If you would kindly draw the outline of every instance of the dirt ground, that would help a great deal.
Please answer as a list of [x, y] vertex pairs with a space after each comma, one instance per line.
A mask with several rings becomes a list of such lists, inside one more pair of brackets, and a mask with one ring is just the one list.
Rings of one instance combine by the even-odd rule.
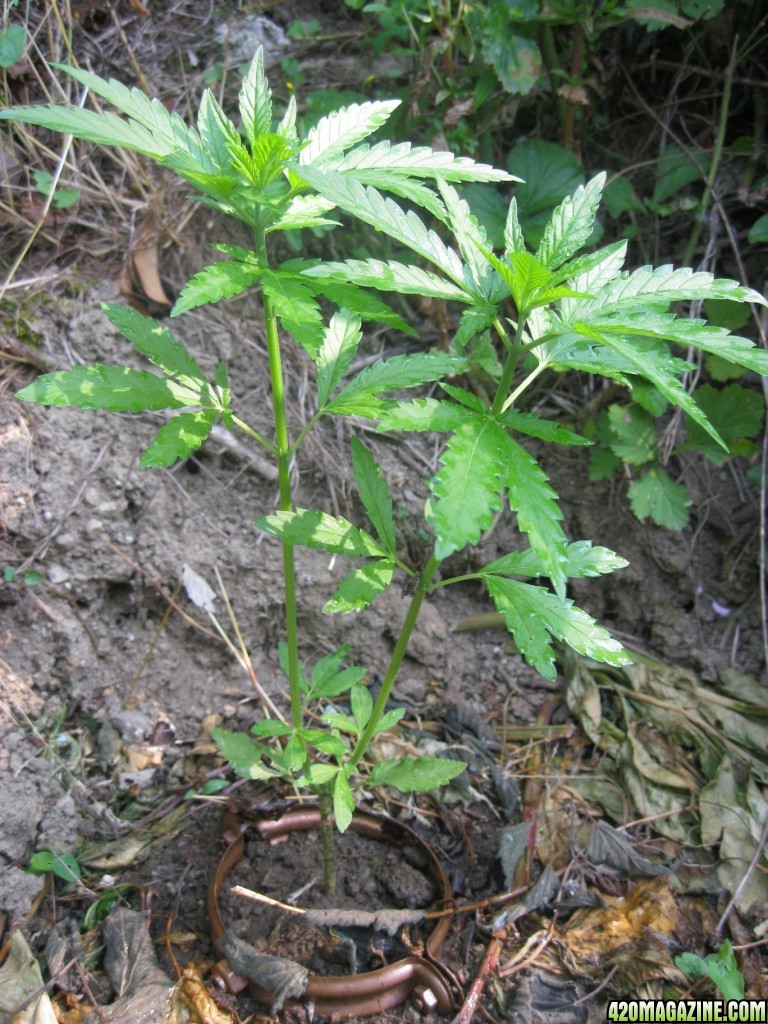
[[[140, 470], [138, 459], [160, 421], [157, 415], [113, 416], [22, 405], [12, 392], [37, 372], [29, 363], [16, 367], [0, 397], [1, 563], [17, 572], [0, 590], [0, 932], [22, 922], [37, 952], [44, 946], [52, 919], [68, 911], [62, 887], [39, 898], [43, 879], [24, 870], [35, 851], [74, 852], [85, 869], [92, 895], [124, 880], [153, 891], [153, 934], [161, 935], [171, 914], [174, 930], [187, 936], [175, 949], [178, 960], [211, 956], [205, 913], [206, 882], [218, 857], [218, 806], [182, 798], [224, 769], [208, 734], [212, 724], [247, 729], [260, 705], [252, 682], [222, 641], [208, 615], [192, 603], [180, 581], [186, 565], [217, 590], [217, 619], [232, 633], [216, 572], [228, 595], [260, 685], [280, 701], [285, 687], [275, 654], [281, 634], [280, 551], [275, 539], [258, 534], [252, 521], [278, 506], [275, 473], [247, 448], [216, 437], [194, 459], [168, 470]], [[725, 669], [736, 669], [766, 683], [758, 583], [759, 494], [736, 463], [717, 468], [693, 458], [680, 471], [695, 500], [690, 525], [679, 535], [636, 521], [630, 512], [622, 480], [589, 484], [583, 451], [548, 452], [542, 462], [560, 496], [570, 539], [590, 538], [623, 554], [631, 564], [619, 574], [576, 584], [571, 595], [623, 641], [663, 662], [690, 668], [703, 683], [717, 686]], [[492, 608], [476, 588], [460, 585], [437, 591], [426, 606], [393, 698], [406, 707], [413, 735], [435, 735], [464, 749], [466, 737], [446, 727], [457, 707], [474, 713], [503, 737], [511, 727], [531, 726], [544, 702], [552, 702], [551, 725], [574, 724], [562, 701], [562, 680], [553, 687], [531, 670], [497, 627], [454, 634], [453, 625]], [[46, 290], [32, 289], [1, 309], [0, 332], [16, 341], [23, 325], [36, 337], [35, 357], [50, 370], [84, 362], [130, 362], [129, 347], [104, 318], [99, 303], [118, 301], [119, 255], [107, 256], [101, 269], [84, 252], [75, 265], [65, 259], [57, 281]], [[371, 794], [367, 803], [431, 832], [463, 901], [491, 895], [503, 889], [497, 857], [500, 829], [511, 821], [491, 777], [491, 762], [525, 783], [521, 747], [482, 752], [482, 741], [467, 786], [442, 807], [427, 797], [401, 805]], [[394, 589], [356, 616], [327, 617], [319, 609], [345, 573], [345, 567], [321, 553], [298, 552], [302, 654], [308, 661], [349, 642], [352, 661], [382, 674], [407, 604]], [[174, 326], [205, 371], [226, 360], [239, 414], [266, 433], [269, 427], [264, 341], [256, 298], [187, 315]], [[361, 511], [346, 466], [349, 440], [364, 424], [321, 424], [293, 467], [296, 505], [321, 508], [356, 519]], [[418, 446], [362, 432], [385, 469], [411, 550], [419, 552], [418, 518], [439, 451], [437, 438]], [[164, 274], [176, 288], [203, 263], [211, 224], [197, 211], [168, 255]], [[285, 343], [295, 431], [308, 419], [307, 364], [299, 347]], [[452, 573], [486, 562], [518, 543], [508, 526], [501, 525], [476, 549], [454, 560]], [[487, 996], [486, 1016], [506, 1020], [525, 983], [517, 975]], [[466, 936], [465, 965], [470, 978], [485, 945], [480, 934]], [[42, 274], [50, 254], [44, 247], [29, 255], [27, 276]], [[126, 22], [135, 46], [140, 31], [146, 48], [149, 26], [134, 18]], [[284, 5], [274, 17], [280, 32], [293, 19], [297, 5]], [[401, 341], [373, 333], [364, 355]], [[558, 415], [558, 406], [544, 392], [536, 408], [541, 415]], [[317, 15], [340, 19], [339, 5], [320, 4]], [[27, 570], [42, 573], [42, 582], [27, 587], [20, 581]], [[182, 45], [188, 45], [194, 27], [186, 21]], [[582, 736], [573, 749], [589, 759]], [[163, 842], [163, 822], [172, 821], [171, 836]]]

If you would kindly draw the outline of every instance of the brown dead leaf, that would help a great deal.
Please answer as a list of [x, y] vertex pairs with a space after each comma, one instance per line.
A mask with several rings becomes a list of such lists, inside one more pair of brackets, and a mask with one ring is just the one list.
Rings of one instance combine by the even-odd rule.
[[167, 1023], [185, 1021], [192, 1024], [232, 1024], [233, 1018], [230, 1014], [223, 1012], [216, 1004], [203, 981], [198, 968], [193, 964], [183, 970], [181, 978], [172, 992], [170, 1001], [171, 1005]]
[[139, 229], [133, 234], [125, 263], [116, 280], [118, 287], [131, 306], [144, 315], [157, 317], [168, 315], [173, 304], [166, 292], [160, 278], [158, 242], [160, 233], [154, 216], [151, 212]]

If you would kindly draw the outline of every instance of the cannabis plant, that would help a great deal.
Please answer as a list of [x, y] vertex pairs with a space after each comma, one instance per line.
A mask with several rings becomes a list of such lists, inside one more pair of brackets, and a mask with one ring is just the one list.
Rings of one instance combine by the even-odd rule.
[[[198, 201], [250, 226], [253, 248], [216, 244], [225, 259], [203, 269], [182, 290], [172, 316], [261, 287], [274, 427], [267, 438], [240, 417], [223, 364], [209, 382], [190, 353], [168, 328], [119, 305], [105, 305], [106, 316], [158, 372], [97, 364], [44, 375], [18, 395], [27, 402], [117, 411], [170, 410], [171, 415], [141, 459], [144, 466], [167, 466], [200, 448], [217, 420], [266, 449], [277, 465], [281, 508], [257, 522], [282, 542], [285, 624], [279, 659], [290, 681], [290, 722], [269, 717], [255, 723], [250, 736], [217, 729], [214, 738], [239, 775], [254, 778], [284, 777], [318, 795], [325, 818], [345, 830], [353, 814], [355, 785], [394, 786], [406, 792], [443, 786], [463, 768], [455, 762], [428, 757], [368, 762], [372, 740], [403, 713], [385, 708], [426, 594], [460, 580], [475, 580], [486, 588], [527, 662], [550, 680], [556, 677], [556, 640], [585, 656], [617, 666], [629, 661], [621, 645], [566, 596], [568, 579], [604, 574], [627, 564], [619, 555], [584, 540], [568, 543], [557, 496], [524, 439], [569, 446], [589, 443], [566, 426], [525, 410], [525, 395], [537, 377], [577, 371], [627, 386], [647, 380], [720, 444], [720, 437], [680, 381], [690, 364], [675, 352], [702, 349], [761, 373], [768, 373], [768, 355], [725, 330], [669, 313], [670, 304], [708, 297], [764, 303], [763, 297], [735, 282], [669, 266], [624, 272], [625, 243], [577, 256], [592, 234], [605, 175], [598, 175], [556, 207], [535, 254], [526, 249], [514, 199], [510, 201], [503, 253], [496, 255], [457, 187], [463, 183], [514, 181], [509, 174], [452, 154], [390, 141], [366, 142], [390, 117], [398, 101], [356, 103], [324, 117], [301, 139], [293, 97], [277, 123], [260, 51], [241, 82], [238, 129], [208, 90], [202, 95], [195, 129], [139, 91], [73, 67], [60, 68], [126, 116], [58, 106], [23, 107], [0, 113], [99, 144], [131, 148], [174, 171], [199, 192]], [[358, 493], [369, 522], [364, 527], [325, 512], [294, 507], [288, 463], [318, 419], [332, 415], [374, 420], [381, 431], [442, 432], [446, 439], [424, 512], [432, 536], [423, 563], [416, 568], [401, 553], [387, 483], [369, 448], [353, 438], [350, 456]], [[410, 597], [404, 622], [375, 701], [364, 682], [362, 667], [343, 667], [348, 645], [306, 668], [300, 655], [295, 570], [296, 546], [315, 548], [357, 560], [323, 607], [327, 613], [359, 611], [395, 583]], [[351, 374], [364, 323], [372, 320], [411, 334], [416, 333], [376, 292], [425, 296], [463, 307], [450, 351], [392, 356]], [[299, 258], [274, 265], [269, 239], [277, 232], [335, 225], [342, 215], [375, 228], [413, 256], [410, 261], [366, 259], [325, 262]], [[315, 368], [316, 413], [297, 437], [289, 436], [280, 330], [296, 339]], [[450, 556], [478, 542], [505, 507], [513, 512], [526, 545], [468, 574], [450, 577]], [[434, 396], [403, 399], [402, 391], [430, 383]], [[321, 704], [323, 727], [308, 727], [308, 709]], [[475, 386], [479, 367], [494, 387]], [[325, 323], [319, 300], [336, 309]]]

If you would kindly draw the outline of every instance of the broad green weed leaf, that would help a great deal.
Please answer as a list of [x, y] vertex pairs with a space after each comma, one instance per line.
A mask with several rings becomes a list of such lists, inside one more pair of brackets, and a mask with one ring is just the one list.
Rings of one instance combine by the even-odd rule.
[[374, 766], [367, 781], [370, 787], [383, 786], [391, 786], [404, 793], [417, 792], [425, 792], [446, 785], [459, 775], [467, 767], [465, 762], [435, 757], [392, 759], [378, 761]]
[[392, 505], [388, 486], [380, 468], [370, 451], [354, 436], [351, 441], [351, 453], [354, 476], [360, 499], [377, 535], [388, 551], [394, 555], [395, 551], [395, 528]]
[[334, 517], [319, 511], [299, 509], [293, 512], [280, 511], [261, 518], [256, 523], [257, 527], [293, 543], [349, 556], [360, 556], [380, 558], [386, 558], [388, 553], [370, 535], [354, 526], [342, 517]]
[[545, 229], [536, 256], [548, 269], [555, 270], [568, 260], [575, 252], [583, 246], [591, 234], [607, 174], [602, 172], [589, 181], [585, 186], [580, 186], [557, 207]]
[[[697, 403], [722, 437], [728, 442], [732, 442], [752, 437], [761, 430], [765, 414], [765, 402], [761, 394], [755, 390], [736, 384], [729, 385], [719, 391], [705, 384], [696, 389], [694, 396]], [[723, 450], [713, 445], [710, 439], [695, 422], [688, 422], [687, 427], [686, 447], [695, 447], [718, 465], [728, 456]]]
[[511, 408], [505, 411], [499, 418], [503, 423], [519, 433], [553, 443], [568, 445], [588, 445], [592, 443], [590, 440], [562, 426], [555, 421], [542, 418], [535, 413], [523, 413]]
[[[453, 339], [452, 346], [455, 350], [463, 351], [472, 339], [492, 325], [498, 316], [498, 307], [494, 305], [484, 305], [467, 308], [462, 312], [458, 329]], [[475, 353], [473, 348], [473, 358]]]
[[314, 747], [322, 752], [335, 757], [343, 757], [347, 752], [346, 746], [340, 738], [325, 731], [317, 729], [300, 729], [297, 734], [298, 736], [305, 745]]
[[689, 492], [684, 486], [673, 481], [660, 466], [653, 466], [642, 478], [632, 483], [627, 491], [634, 515], [642, 521], [649, 517], [659, 526], [672, 530], [681, 530], [687, 525], [691, 500]]
[[334, 816], [337, 828], [341, 833], [345, 832], [351, 823], [355, 808], [354, 797], [345, 774], [341, 770], [337, 775], [334, 782], [333, 797]]
[[370, 287], [385, 291], [439, 298], [448, 301], [469, 302], [471, 297], [465, 289], [443, 279], [427, 270], [398, 263], [369, 259], [319, 264], [302, 271], [306, 276], [328, 278], [342, 282], [350, 282], [365, 287]]
[[296, 166], [296, 173], [321, 195], [357, 218], [390, 236], [442, 269], [460, 287], [464, 286], [463, 265], [455, 252], [447, 246], [434, 231], [429, 230], [414, 211], [405, 211], [392, 200], [384, 196], [376, 188], [363, 186], [357, 181], [337, 172], [320, 170], [313, 167]]
[[608, 410], [608, 420], [611, 434], [609, 443], [611, 448], [623, 461], [632, 465], [641, 465], [655, 459], [658, 454], [658, 440], [654, 420], [645, 410], [634, 404], [628, 405], [612, 404]]
[[730, 940], [725, 939], [718, 952], [710, 954], [704, 959], [690, 952], [684, 952], [674, 958], [675, 965], [692, 980], [708, 977], [727, 1001], [744, 1000], [745, 980], [740, 971]]
[[401, 100], [389, 100], [351, 104], [324, 117], [308, 132], [306, 143], [300, 152], [299, 159], [302, 166], [325, 162], [367, 137], [384, 124], [400, 104]]
[[43, 375], [16, 394], [23, 401], [62, 407], [73, 406], [83, 409], [103, 409], [115, 412], [135, 412], [179, 408], [195, 402], [196, 396], [181, 397], [179, 387], [147, 371], [138, 371], [127, 367], [96, 364], [92, 366], [79, 366], [70, 371], [58, 371]]
[[257, 264], [228, 261], [208, 266], [194, 276], [184, 287], [171, 312], [171, 316], [174, 317], [197, 307], [239, 294], [261, 277], [261, 269]]
[[[568, 578], [596, 577], [625, 567], [629, 564], [627, 560], [607, 548], [598, 546], [593, 547], [590, 540], [571, 542], [567, 547], [564, 569]], [[531, 548], [524, 551], [510, 553], [483, 567], [481, 571], [483, 575], [488, 575], [539, 577], [548, 575], [547, 571], [538, 553]]]
[[394, 727], [406, 714], [406, 707], [399, 707], [391, 709], [383, 714], [376, 725], [373, 735], [376, 736]]
[[507, 485], [510, 508], [516, 512], [519, 528], [529, 536], [531, 545], [541, 558], [558, 596], [563, 598], [567, 578], [565, 569], [567, 541], [561, 525], [562, 513], [557, 501], [557, 494], [548, 483], [547, 476], [532, 456], [508, 434], [504, 433], [502, 481]]
[[38, 105], [10, 108], [0, 111], [0, 119], [14, 119], [30, 124], [73, 135], [76, 138], [104, 145], [132, 150], [160, 159], [173, 152], [173, 145], [167, 139], [156, 137], [141, 125], [126, 120], [109, 112], [97, 113], [93, 111], [52, 105]]
[[373, 600], [389, 586], [392, 580], [395, 563], [387, 559], [378, 559], [353, 570], [344, 578], [332, 596], [323, 608], [323, 612], [328, 614], [337, 613], [357, 612], [371, 604]]
[[197, 385], [204, 383], [205, 378], [198, 364], [183, 344], [175, 340], [170, 331], [152, 319], [127, 306], [103, 303], [102, 309], [109, 320], [138, 351], [169, 376]]
[[330, 782], [339, 774], [340, 770], [339, 766], [320, 763], [314, 763], [309, 765], [303, 775], [296, 780], [298, 785], [304, 787], [320, 787], [326, 785]]
[[335, 208], [335, 204], [316, 195], [300, 195], [293, 197], [290, 203], [283, 211], [278, 219], [269, 226], [268, 232], [273, 232], [277, 230], [290, 230], [330, 226], [338, 226], [339, 221], [327, 219], [324, 215]]
[[506, 434], [494, 421], [480, 416], [470, 418], [464, 413], [465, 422], [460, 425], [451, 437], [443, 454], [434, 485], [434, 498], [430, 520], [435, 533], [435, 557], [442, 559], [470, 544], [477, 543], [482, 533], [491, 527], [494, 515], [501, 507], [502, 474]]
[[357, 350], [361, 337], [361, 324], [359, 318], [342, 309], [333, 316], [325, 332], [323, 343], [316, 355], [318, 402], [320, 409], [324, 406], [346, 372]]
[[366, 399], [391, 390], [411, 387], [430, 382], [460, 371], [466, 361], [462, 358], [440, 353], [419, 353], [411, 355], [395, 356], [389, 359], [379, 361], [364, 369], [346, 385], [328, 407], [328, 411], [355, 415]]
[[479, 396], [463, 388], [440, 381], [439, 385], [441, 389], [455, 400], [458, 404], [477, 412], [484, 412], [486, 408], [485, 404]]
[[274, 719], [264, 719], [253, 724], [250, 730], [253, 735], [267, 738], [289, 736], [293, 731], [293, 727], [284, 722]]
[[542, 140], [536, 139], [519, 143], [510, 151], [507, 161], [508, 168], [522, 178], [524, 183], [517, 186], [515, 192], [518, 215], [528, 242], [532, 247], [538, 245], [553, 208], [584, 182], [584, 174], [578, 161], [572, 152], [559, 145]]
[[439, 188], [448, 216], [448, 223], [459, 247], [460, 252], [471, 276], [471, 283], [479, 294], [486, 298], [490, 293], [489, 283], [490, 269], [482, 251], [488, 244], [486, 234], [473, 215], [467, 202], [461, 198], [454, 187], [440, 182]]
[[214, 163], [220, 171], [225, 172], [231, 169], [230, 145], [234, 142], [239, 141], [239, 135], [235, 126], [229, 119], [224, 112], [210, 89], [206, 89], [201, 98], [197, 121], [197, 128], [203, 143]]
[[355, 284], [321, 278], [308, 278], [302, 275], [298, 277], [302, 283], [307, 284], [318, 294], [322, 295], [338, 307], [345, 307], [365, 321], [375, 321], [386, 324], [392, 328], [413, 336], [418, 336], [418, 331], [413, 328], [398, 314], [379, 298]]
[[270, 299], [274, 312], [281, 320], [285, 329], [292, 334], [313, 359], [322, 343], [323, 337], [322, 318], [319, 306], [314, 296], [313, 290], [297, 279], [297, 275], [263, 269], [261, 275], [262, 286], [265, 295]]
[[344, 644], [335, 651], [318, 660], [314, 666], [311, 673], [311, 688], [313, 693], [318, 686], [322, 686], [326, 682], [337, 675], [346, 656], [348, 655], [350, 648], [350, 644]]
[[171, 465], [180, 459], [185, 459], [202, 445], [208, 436], [217, 418], [217, 410], [202, 410], [178, 414], [159, 430], [152, 443], [141, 458], [141, 467], [165, 467]]
[[551, 637], [565, 642], [580, 654], [617, 667], [628, 664], [630, 660], [623, 648], [607, 631], [596, 625], [595, 621], [569, 599], [559, 597], [542, 587], [494, 576], [485, 577], [488, 590], [521, 652], [529, 663], [546, 678], [554, 681], [557, 676]]
[[264, 136], [270, 132], [272, 117], [271, 92], [264, 73], [263, 48], [259, 47], [243, 80], [238, 99], [240, 112], [246, 137], [252, 148]]

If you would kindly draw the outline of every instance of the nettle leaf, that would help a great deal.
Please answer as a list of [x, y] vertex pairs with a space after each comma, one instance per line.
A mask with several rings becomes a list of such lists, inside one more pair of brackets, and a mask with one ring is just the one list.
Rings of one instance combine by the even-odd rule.
[[213, 728], [210, 735], [223, 755], [233, 768], [236, 774], [242, 778], [259, 779], [273, 778], [280, 773], [270, 769], [261, 761], [266, 748], [254, 741], [245, 733], [232, 731], [220, 728]]
[[463, 412], [464, 421], [450, 438], [443, 454], [433, 488], [434, 501], [431, 508], [430, 521], [435, 533], [435, 556], [441, 560], [467, 545], [476, 543], [484, 531], [490, 528], [495, 513], [501, 508], [502, 475], [506, 436], [503, 429], [493, 420]]
[[369, 787], [390, 786], [404, 793], [425, 792], [448, 784], [465, 770], [467, 766], [465, 762], [445, 758], [431, 757], [391, 759], [378, 761], [373, 767], [367, 781]]
[[472, 298], [464, 287], [448, 282], [429, 271], [416, 267], [391, 261], [385, 262], [374, 259], [324, 263], [305, 269], [302, 273], [310, 277], [319, 277], [402, 294], [415, 294], [426, 297], [433, 297], [451, 301], [468, 302]]
[[409, 402], [394, 402], [380, 415], [379, 432], [394, 430], [421, 431], [435, 431], [439, 432], [456, 430], [466, 419], [466, 413], [456, 404], [431, 398], [420, 399]]
[[318, 406], [322, 409], [348, 369], [358, 347], [362, 335], [360, 318], [351, 314], [348, 310], [342, 309], [333, 316], [325, 332], [323, 343], [315, 357], [317, 372]]
[[334, 816], [337, 828], [340, 832], [344, 833], [351, 823], [355, 808], [355, 801], [345, 773], [341, 770], [337, 775], [334, 782], [333, 797]]
[[323, 607], [323, 613], [330, 614], [356, 612], [370, 605], [374, 599], [388, 587], [392, 581], [395, 563], [387, 559], [380, 559], [353, 570], [342, 581], [332, 596]]
[[641, 465], [655, 459], [658, 454], [658, 440], [653, 417], [638, 405], [628, 405], [612, 404], [608, 410], [608, 419], [610, 431], [610, 447], [623, 461], [633, 465]]
[[[733, 383], [719, 391], [706, 383], [695, 390], [695, 400], [725, 440], [731, 442], [752, 437], [759, 432], [762, 427], [765, 414], [765, 401], [759, 392]], [[709, 439], [697, 424], [689, 422], [687, 426], [686, 447], [696, 447], [718, 465], [727, 456], [721, 449], [713, 447]]]
[[581, 446], [592, 444], [590, 440], [562, 426], [555, 421], [545, 419], [534, 413], [522, 413], [510, 407], [499, 418], [500, 422], [525, 435], [535, 437], [544, 441], [573, 446], [577, 445]]
[[183, 344], [175, 340], [170, 331], [152, 319], [144, 316], [133, 308], [116, 304], [102, 303], [102, 309], [109, 320], [134, 347], [140, 353], [171, 377], [176, 377], [183, 381], [198, 385], [205, 382], [205, 376], [196, 361]]
[[140, 460], [141, 467], [166, 467], [181, 459], [185, 459], [202, 445], [209, 435], [217, 418], [218, 412], [214, 409], [183, 413], [174, 417], [158, 431], [157, 435]]
[[531, 666], [553, 682], [556, 678], [555, 655], [552, 643], [552, 637], [565, 642], [580, 654], [617, 667], [632, 663], [620, 644], [582, 610], [574, 606], [571, 600], [556, 595], [545, 588], [495, 576], [485, 577], [488, 590], [521, 652]]
[[349, 382], [329, 405], [326, 410], [349, 415], [364, 414], [366, 401], [383, 392], [416, 386], [459, 372], [465, 364], [464, 358], [431, 352], [398, 356], [379, 361], [363, 369], [353, 380]]
[[351, 556], [386, 558], [388, 554], [372, 536], [356, 527], [341, 517], [334, 517], [320, 511], [298, 509], [294, 512], [280, 511], [256, 520], [256, 526], [291, 543], [324, 550], [329, 552]]
[[272, 116], [271, 91], [264, 73], [263, 47], [259, 47], [242, 82], [238, 98], [239, 108], [246, 137], [252, 148], [265, 135], [270, 132]]
[[591, 234], [606, 178], [605, 172], [601, 172], [584, 185], [579, 187], [557, 207], [545, 229], [536, 256], [548, 269], [555, 270], [568, 260], [574, 252], [583, 246]]
[[[568, 578], [596, 577], [626, 567], [630, 562], [606, 547], [593, 547], [590, 540], [571, 542], [567, 547], [564, 569]], [[486, 575], [539, 577], [548, 575], [548, 571], [544, 565], [540, 556], [532, 547], [525, 551], [509, 553], [483, 567], [481, 574]]]
[[641, 521], [649, 517], [658, 525], [671, 530], [681, 530], [687, 525], [691, 500], [690, 494], [684, 486], [673, 481], [661, 467], [653, 466], [642, 478], [632, 483], [628, 490], [628, 494], [633, 513]]
[[36, 381], [17, 392], [17, 397], [23, 401], [60, 407], [72, 406], [84, 409], [103, 409], [114, 412], [135, 412], [179, 408], [192, 404], [194, 397], [190, 395], [180, 397], [179, 388], [172, 383], [147, 371], [138, 371], [127, 367], [96, 364], [92, 366], [79, 366], [70, 371], [58, 371], [40, 376]]
[[502, 478], [508, 489], [509, 506], [516, 512], [519, 528], [528, 535], [532, 546], [541, 558], [558, 596], [564, 596], [567, 577], [565, 569], [567, 541], [560, 523], [563, 517], [557, 501], [557, 494], [549, 485], [547, 476], [532, 456], [517, 442], [505, 432]]
[[299, 155], [300, 164], [304, 166], [312, 164], [323, 163], [370, 135], [385, 123], [400, 104], [400, 100], [366, 102], [361, 104], [354, 103], [335, 111], [324, 117], [308, 132], [306, 142]]
[[371, 186], [366, 187], [353, 179], [334, 171], [319, 170], [313, 167], [295, 166], [296, 173], [321, 195], [357, 218], [392, 237], [439, 267], [455, 282], [462, 286], [464, 282], [462, 263], [456, 253], [446, 245], [434, 231], [429, 230], [414, 211], [405, 211], [396, 203]]
[[183, 288], [171, 312], [171, 316], [174, 317], [197, 307], [239, 294], [261, 277], [261, 268], [255, 264], [230, 261], [209, 265], [194, 276]]
[[381, 469], [371, 453], [357, 438], [353, 437], [351, 443], [351, 452], [354, 476], [360, 499], [379, 538], [389, 552], [394, 555], [395, 551], [395, 528], [392, 503], [388, 486]]
[[371, 171], [387, 172], [392, 178], [423, 178], [436, 179], [448, 182], [464, 182], [519, 181], [520, 179], [502, 170], [475, 161], [466, 157], [458, 157], [447, 151], [436, 151], [426, 147], [412, 147], [411, 143], [405, 142], [395, 144], [385, 140], [371, 147], [367, 144], [359, 146], [335, 160], [332, 165], [335, 170], [352, 174], [361, 182], [366, 172]]

